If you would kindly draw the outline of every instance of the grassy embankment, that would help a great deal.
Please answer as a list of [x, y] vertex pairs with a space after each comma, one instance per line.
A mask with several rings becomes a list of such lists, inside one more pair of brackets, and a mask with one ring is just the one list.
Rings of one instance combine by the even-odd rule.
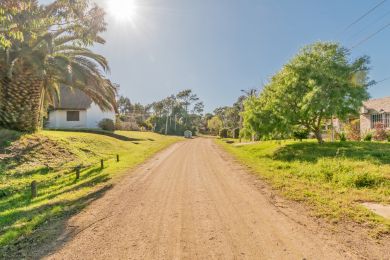
[[305, 202], [312, 210], [313, 215], [326, 218], [332, 222], [351, 221], [365, 225], [371, 229], [373, 235], [390, 234], [390, 220], [374, 214], [362, 206], [360, 202], [376, 202], [384, 204], [390, 204], [390, 144], [374, 142], [349, 142], [327, 143], [320, 145], [313, 141], [296, 142], [292, 141], [267, 141], [247, 145], [228, 144], [221, 140], [216, 141], [240, 161], [246, 165], [289, 199]]
[[[14, 243], [21, 239], [29, 237], [40, 224], [48, 221], [52, 222], [76, 212], [101, 195], [112, 186], [112, 178], [124, 173], [129, 169], [142, 162], [156, 152], [181, 139], [177, 137], [168, 137], [152, 133], [142, 132], [115, 132], [135, 139], [131, 141], [123, 141], [115, 138], [97, 134], [54, 131], [42, 131], [36, 134], [22, 135], [18, 133], [0, 129], [0, 248]], [[29, 186], [32, 180], [36, 180], [38, 184], [38, 196], [32, 200]], [[81, 164], [92, 167], [82, 170], [79, 180], [75, 180], [75, 174], [74, 167]], [[100, 159], [106, 160], [103, 171], [100, 168]], [[116, 162], [117, 153], [120, 157], [120, 161]], [[38, 243], [37, 239], [35, 236], [34, 243]]]

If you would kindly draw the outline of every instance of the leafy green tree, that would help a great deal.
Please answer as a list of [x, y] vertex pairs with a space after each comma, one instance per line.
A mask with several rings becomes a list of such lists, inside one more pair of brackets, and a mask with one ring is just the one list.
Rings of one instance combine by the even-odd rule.
[[190, 130], [195, 133], [202, 128], [202, 115], [204, 108], [203, 102], [198, 102], [194, 104], [194, 102], [199, 100], [196, 94], [194, 94], [191, 90], [180, 91], [177, 95], [172, 95], [162, 100], [153, 103], [151, 106], [153, 115], [147, 120], [147, 124], [152, 126], [153, 131], [166, 134], [177, 134], [182, 135], [185, 130]]
[[[107, 60], [102, 56], [91, 51], [88, 47], [98, 43], [103, 44], [104, 40], [99, 34], [105, 30], [104, 11], [96, 5], [91, 5], [88, 0], [57, 0], [48, 5], [40, 6], [36, 0], [6, 0], [6, 7], [2, 7], [0, 12], [6, 12], [7, 20], [3, 19], [5, 15], [0, 15], [0, 28], [2, 32], [0, 39], [0, 125], [5, 127], [23, 131], [35, 131], [42, 123], [42, 115], [46, 106], [59, 96], [59, 85], [66, 85], [79, 89], [85, 93], [103, 110], [115, 109], [117, 86], [111, 83], [105, 76], [105, 72], [109, 71]], [[16, 32], [13, 37], [11, 32]]]
[[221, 119], [217, 116], [213, 116], [209, 121], [208, 119], [208, 127], [214, 135], [218, 135], [220, 130], [221, 129], [223, 128], [223, 124]]
[[368, 80], [368, 66], [369, 60], [366, 56], [350, 61], [348, 50], [335, 43], [318, 42], [305, 47], [272, 78], [258, 98], [250, 98], [245, 103], [244, 124], [250, 127], [260, 135], [271, 135], [278, 134], [282, 136], [289, 134], [296, 126], [301, 126], [314, 133], [319, 143], [323, 142], [321, 128], [324, 121], [334, 116], [343, 119], [352, 114], [356, 114], [363, 101], [369, 97], [367, 87], [373, 83]]
[[197, 102], [196, 104], [195, 102], [192, 112], [194, 114], [201, 115], [203, 113], [204, 109], [204, 103], [202, 102]]
[[176, 96], [177, 98], [185, 108], [186, 112], [189, 113], [189, 109], [188, 109], [190, 105], [194, 102], [199, 100], [198, 96], [197, 95], [193, 93], [191, 89], [185, 89], [187, 90], [180, 91]]
[[121, 115], [127, 115], [131, 113], [133, 109], [133, 105], [131, 103], [129, 98], [122, 96], [121, 95], [117, 101], [118, 113]]

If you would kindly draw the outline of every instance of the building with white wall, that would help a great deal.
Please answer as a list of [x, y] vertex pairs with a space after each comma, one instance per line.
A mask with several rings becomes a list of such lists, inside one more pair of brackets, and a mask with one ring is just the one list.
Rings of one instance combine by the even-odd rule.
[[64, 86], [61, 86], [60, 91], [60, 99], [55, 101], [54, 107], [49, 112], [47, 128], [56, 129], [88, 128], [93, 129], [99, 128], [98, 124], [103, 119], [107, 118], [113, 120], [115, 123], [115, 111], [102, 111], [86, 94], [79, 90]]

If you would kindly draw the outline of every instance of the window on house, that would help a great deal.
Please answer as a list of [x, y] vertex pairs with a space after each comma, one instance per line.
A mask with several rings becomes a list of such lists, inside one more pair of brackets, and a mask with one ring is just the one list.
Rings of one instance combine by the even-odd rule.
[[390, 127], [390, 113], [386, 113], [385, 115], [384, 113], [384, 118], [385, 116], [384, 121], [384, 125], [387, 129], [388, 128]]
[[80, 111], [67, 111], [67, 121], [80, 121]]
[[372, 114], [371, 117], [371, 128], [375, 128], [375, 125], [380, 122], [381, 123], [383, 124], [385, 128], [389, 128], [390, 126], [390, 113], [383, 113], [381, 114]]

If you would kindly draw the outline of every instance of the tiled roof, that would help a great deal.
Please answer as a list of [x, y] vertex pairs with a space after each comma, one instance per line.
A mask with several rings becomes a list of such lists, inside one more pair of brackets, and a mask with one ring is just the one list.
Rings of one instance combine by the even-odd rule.
[[91, 106], [92, 102], [91, 98], [90, 98], [84, 93], [78, 89], [69, 87], [67, 86], [61, 86], [60, 89], [60, 100], [55, 99], [54, 104], [54, 109], [68, 109], [83, 110], [87, 109]]
[[363, 102], [363, 106], [370, 112], [390, 112], [390, 97], [385, 97], [381, 98], [371, 99], [365, 102]]

